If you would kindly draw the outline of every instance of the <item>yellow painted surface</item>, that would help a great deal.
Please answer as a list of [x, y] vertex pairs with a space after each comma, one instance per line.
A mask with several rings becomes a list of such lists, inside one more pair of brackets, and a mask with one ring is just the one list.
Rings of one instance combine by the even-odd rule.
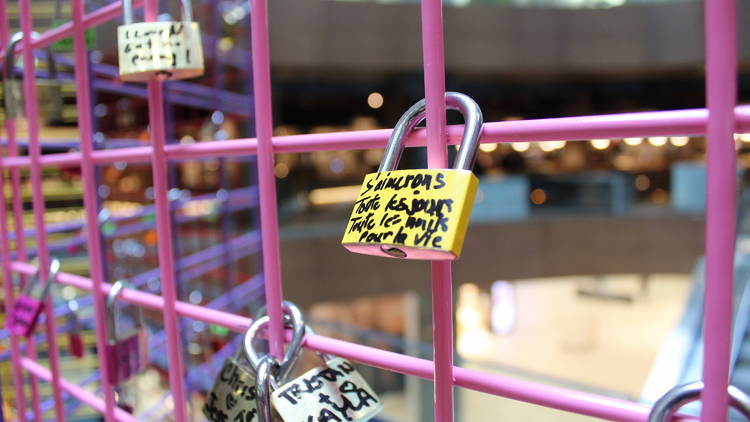
[[479, 179], [468, 170], [429, 169], [415, 169], [367, 174], [341, 242], [347, 249], [359, 253], [387, 256], [380, 247], [394, 247], [405, 252], [409, 259], [454, 259], [460, 255]]

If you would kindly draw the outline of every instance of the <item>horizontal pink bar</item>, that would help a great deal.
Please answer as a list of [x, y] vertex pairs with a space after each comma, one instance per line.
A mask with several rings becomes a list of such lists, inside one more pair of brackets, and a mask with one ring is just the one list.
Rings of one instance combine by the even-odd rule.
[[[61, 377], [60, 382], [61, 388], [77, 399], [93, 408], [103, 414], [105, 410], [104, 400], [94, 394], [67, 380]], [[29, 358], [21, 358], [21, 364], [28, 372], [36, 377], [44, 380], [50, 383], [51, 377], [50, 371]], [[115, 408], [115, 418], [121, 422], [138, 422], [138, 419], [129, 413], [119, 408]]]
[[[477, 371], [455, 367], [454, 372], [455, 384], [470, 389], [526, 402], [615, 421], [630, 422], [646, 422], [649, 407], [631, 402], [549, 386], [542, 384], [493, 375]], [[427, 379], [433, 379], [434, 369], [432, 361], [417, 358], [318, 335], [307, 335], [304, 344], [309, 349], [340, 356], [383, 369]], [[233, 331], [243, 333], [253, 320], [238, 315], [177, 301], [176, 306], [177, 313], [182, 316], [225, 327]], [[161, 296], [125, 288], [119, 298], [126, 302], [154, 309], [162, 309], [164, 302]], [[90, 279], [67, 273], [58, 273], [57, 282], [90, 291], [93, 284]], [[16, 261], [12, 265], [12, 269], [17, 272], [30, 275], [36, 271], [36, 266]], [[106, 294], [111, 285], [103, 283], [102, 294]]]
[[[88, 14], [83, 17], [83, 25], [86, 29], [91, 28], [120, 16], [122, 2], [119, 1], [100, 8]], [[32, 49], [36, 50], [47, 46], [53, 43], [72, 36], [74, 32], [74, 27], [71, 21], [42, 33], [38, 39], [32, 41]], [[143, 0], [133, 0], [133, 7], [139, 7], [143, 4]], [[25, 43], [19, 43], [16, 47], [16, 52], [21, 52]], [[6, 53], [4, 47], [0, 53], [0, 58], [4, 59]]]
[[[634, 136], [705, 135], [708, 115], [705, 108], [684, 110], [617, 114], [530, 120], [493, 122], [484, 124], [481, 143], [532, 142], [555, 140], [585, 140], [599, 138], [621, 138]], [[274, 152], [281, 153], [331, 150], [384, 148], [392, 129], [375, 130], [280, 136], [273, 138]], [[166, 145], [166, 155], [168, 159], [197, 159], [252, 155], [257, 153], [257, 140], [252, 138], [181, 145], [183, 144]], [[151, 146], [92, 151], [95, 164], [107, 164], [117, 162], [149, 162], [151, 155]], [[81, 154], [77, 152], [48, 154], [41, 157], [41, 164], [46, 167], [79, 167], [81, 162]], [[750, 132], [750, 106], [740, 106], [735, 109], [738, 133]], [[29, 167], [30, 157], [8, 157], [2, 159], [2, 164], [9, 168]], [[425, 130], [414, 131], [407, 142], [407, 147], [426, 146]], [[450, 144], [459, 144], [463, 125], [448, 126]]]

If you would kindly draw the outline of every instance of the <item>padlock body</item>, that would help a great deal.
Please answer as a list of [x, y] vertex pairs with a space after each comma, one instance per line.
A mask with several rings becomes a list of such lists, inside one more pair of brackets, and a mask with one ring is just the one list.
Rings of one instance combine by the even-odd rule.
[[122, 383], [143, 370], [147, 359], [145, 352], [145, 337], [142, 330], [139, 330], [115, 342], [109, 342], [106, 347], [108, 356], [108, 364], [109, 382], [113, 385], [117, 385]]
[[22, 294], [17, 297], [11, 316], [7, 322], [8, 329], [15, 335], [24, 336], [28, 337], [32, 334], [37, 323], [39, 317], [44, 307], [44, 303], [36, 299]]
[[204, 71], [204, 63], [201, 37], [198, 23], [192, 22], [174, 21], [170, 22], [144, 22], [118, 26], [118, 50], [120, 78], [125, 81], [146, 81], [156, 77], [164, 80], [173, 79], [185, 79], [200, 76]]
[[80, 333], [69, 333], [68, 342], [68, 350], [71, 356], [79, 359], [84, 357], [84, 346], [82, 337]]
[[367, 174], [365, 178], [342, 240], [342, 245], [352, 252], [389, 257], [424, 260], [454, 260], [460, 256], [478, 184], [476, 176], [470, 170], [436, 169], [411, 169]]
[[256, 377], [251, 371], [240, 366], [234, 358], [230, 357], [226, 359], [209, 393], [205, 404], [202, 410], [205, 417], [211, 422], [237, 421], [244, 422], [253, 422], [258, 420], [258, 414], [256, 397]]
[[327, 361], [325, 366], [316, 367], [297, 378], [281, 386], [272, 393], [271, 398], [274, 407], [284, 422], [315, 421], [332, 421], [336, 420], [358, 422], [365, 422], [373, 417], [382, 410], [382, 403], [373, 390], [350, 362], [341, 358], [334, 358]]

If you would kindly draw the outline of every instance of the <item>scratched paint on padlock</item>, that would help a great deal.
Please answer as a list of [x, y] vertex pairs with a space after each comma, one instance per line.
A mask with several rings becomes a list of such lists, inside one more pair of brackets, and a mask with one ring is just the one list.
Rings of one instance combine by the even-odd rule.
[[196, 22], [145, 22], [118, 26], [118, 54], [121, 79], [126, 80], [143, 80], [144, 73], [161, 72], [166, 76], [178, 79], [197, 76], [203, 73], [203, 55], [199, 27]]
[[258, 415], [256, 397], [256, 381], [254, 375], [240, 367], [233, 358], [227, 358], [214, 383], [213, 387], [209, 393], [203, 409], [203, 415], [211, 422], [252, 422], [258, 420]]
[[453, 259], [460, 255], [478, 181], [470, 170], [413, 169], [367, 174], [347, 226], [342, 243], [349, 250], [360, 253], [384, 255], [379, 246], [394, 246], [405, 251], [410, 259]]
[[271, 399], [274, 407], [284, 422], [364, 422], [375, 416], [382, 408], [381, 402], [375, 393], [350, 362], [341, 358], [335, 358], [328, 361], [324, 367], [317, 367], [275, 390], [272, 394]]

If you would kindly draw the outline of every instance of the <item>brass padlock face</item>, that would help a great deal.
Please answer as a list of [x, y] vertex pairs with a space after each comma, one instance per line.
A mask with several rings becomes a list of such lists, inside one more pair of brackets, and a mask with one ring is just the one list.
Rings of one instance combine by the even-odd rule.
[[234, 356], [226, 359], [223, 366], [216, 379], [212, 388], [207, 396], [207, 400], [202, 410], [205, 417], [211, 422], [248, 422], [257, 421], [256, 378], [254, 374], [246, 368], [239, 365]]
[[478, 184], [476, 176], [470, 170], [438, 169], [410, 169], [367, 174], [342, 239], [342, 245], [352, 252], [389, 257], [428, 260], [453, 260], [460, 256]]
[[185, 79], [199, 76], [204, 73], [204, 60], [199, 25], [195, 22], [173, 21], [169, 22], [143, 22], [118, 26], [118, 51], [120, 76], [123, 81], [146, 81], [156, 77], [163, 79]]
[[341, 358], [334, 358], [327, 361], [325, 366], [316, 367], [297, 378], [277, 388], [271, 395], [272, 404], [284, 422], [339, 421], [365, 422], [373, 417], [382, 410], [382, 403], [373, 390], [350, 362]]

